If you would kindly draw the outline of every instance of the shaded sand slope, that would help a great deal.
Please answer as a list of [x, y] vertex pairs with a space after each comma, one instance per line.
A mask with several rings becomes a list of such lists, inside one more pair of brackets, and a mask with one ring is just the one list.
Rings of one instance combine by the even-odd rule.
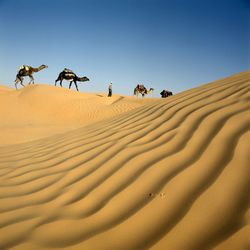
[[245, 72], [182, 93], [164, 100], [150, 101], [137, 108], [60, 135], [12, 146], [2, 146], [0, 152], [0, 249], [104, 249], [108, 250], [127, 249], [193, 250], [208, 249], [244, 250], [250, 248], [248, 239], [250, 214], [249, 205], [249, 172], [250, 110], [250, 72]]
[[13, 89], [0, 86], [0, 116], [1, 120], [0, 127], [0, 144], [18, 143], [32, 140], [71, 130], [93, 122], [117, 115], [140, 106], [149, 101], [148, 99], [143, 100], [130, 97], [115, 95], [111, 98], [107, 98], [105, 94], [91, 94], [81, 93], [63, 88], [46, 85], [30, 85], [17, 91]]

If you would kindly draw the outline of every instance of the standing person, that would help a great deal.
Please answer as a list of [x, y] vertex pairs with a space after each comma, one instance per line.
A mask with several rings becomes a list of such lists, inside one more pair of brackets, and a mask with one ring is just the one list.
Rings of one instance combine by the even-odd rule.
[[108, 89], [108, 97], [111, 97], [112, 95], [112, 83], [110, 83]]

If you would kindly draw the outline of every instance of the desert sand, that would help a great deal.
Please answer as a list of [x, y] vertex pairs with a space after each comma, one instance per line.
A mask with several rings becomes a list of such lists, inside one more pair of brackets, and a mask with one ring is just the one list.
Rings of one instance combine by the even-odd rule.
[[250, 70], [191, 89], [164, 99], [147, 97], [143, 99], [134, 97], [115, 95], [109, 99], [105, 94], [80, 93], [63, 88], [40, 84], [31, 85], [18, 90], [1, 86], [0, 92], [0, 249], [25, 250], [34, 249], [99, 250], [135, 250], [142, 249], [165, 250], [244, 250], [249, 249], [250, 216], [249, 201], [250, 181], [249, 177], [250, 147]]

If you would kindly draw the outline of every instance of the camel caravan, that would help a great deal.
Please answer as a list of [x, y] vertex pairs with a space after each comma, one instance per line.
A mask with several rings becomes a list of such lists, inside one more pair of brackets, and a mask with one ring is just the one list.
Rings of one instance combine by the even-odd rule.
[[[20, 67], [16, 76], [15, 84], [16, 90], [17, 88], [17, 84], [20, 83], [24, 88], [23, 81], [23, 80], [25, 76], [29, 76], [30, 80], [29, 84], [33, 83], [34, 85], [34, 80], [33, 73], [49, 67], [46, 65], [42, 65], [37, 68], [31, 67], [33, 66], [24, 65]], [[65, 80], [69, 81], [69, 89], [70, 89], [73, 81], [78, 92], [79, 90], [77, 85], [77, 81], [84, 82], [84, 81], [88, 81], [90, 80], [86, 77], [78, 77], [72, 70], [65, 68], [59, 75], [57, 79], [55, 81], [55, 87], [58, 80], [59, 82], [60, 80], [60, 85], [62, 88], [62, 81]]]
[[[48, 66], [43, 64], [36, 68], [31, 66], [26, 65], [22, 65], [18, 70], [18, 72], [16, 76], [15, 83], [16, 90], [18, 89], [17, 86], [20, 83], [24, 88], [25, 86], [23, 83], [24, 77], [28, 76], [31, 80], [27, 83], [30, 84], [34, 84], [34, 79], [33, 74], [42, 70], [48, 68]], [[63, 87], [62, 84], [63, 80], [69, 81], [69, 90], [71, 87], [73, 82], [75, 86], [77, 91], [79, 91], [78, 87], [77, 82], [82, 82], [89, 81], [89, 78], [85, 76], [83, 77], [78, 77], [72, 70], [65, 68], [62, 72], [60, 72], [56, 80], [55, 81], [55, 87], [58, 81], [59, 81], [60, 86]], [[143, 97], [153, 92], [155, 90], [152, 88], [147, 89], [143, 84], [138, 84], [134, 89], [134, 95], [139, 96], [140, 93], [142, 97]], [[174, 94], [172, 92], [167, 90], [163, 90], [160, 94], [162, 98], [165, 98], [172, 95]], [[111, 96], [110, 93], [110, 86], [109, 89], [109, 96]]]

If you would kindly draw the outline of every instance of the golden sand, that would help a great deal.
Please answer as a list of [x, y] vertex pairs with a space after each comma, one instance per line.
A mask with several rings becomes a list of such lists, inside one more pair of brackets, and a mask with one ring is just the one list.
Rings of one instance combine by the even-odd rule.
[[198, 87], [164, 99], [150, 98], [139, 98], [116, 95], [110, 98], [103, 94], [87, 94], [47, 85], [31, 85], [17, 91], [1, 86], [0, 93], [0, 249], [25, 250], [34, 249], [99, 250], [136, 250], [140, 249], [167, 250], [201, 250], [205, 249], [228, 250], [246, 250], [249, 246], [249, 230], [250, 212], [249, 208], [250, 116], [250, 71], [248, 71]]

